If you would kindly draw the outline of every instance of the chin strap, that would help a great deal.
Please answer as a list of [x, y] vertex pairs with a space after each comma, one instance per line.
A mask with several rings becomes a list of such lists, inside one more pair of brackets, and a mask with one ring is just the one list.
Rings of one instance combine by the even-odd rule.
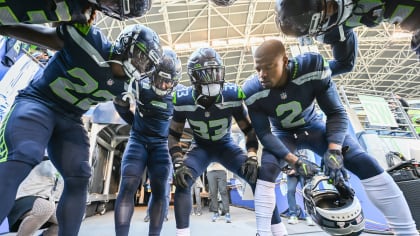
[[159, 96], [164, 96], [168, 94], [169, 90], [164, 90], [160, 89], [153, 85], [151, 85], [153, 91]]
[[344, 32], [343, 25], [339, 25], [338, 30], [339, 28], [340, 38], [340, 42], [341, 42], [345, 41], [346, 37], [345, 38]]

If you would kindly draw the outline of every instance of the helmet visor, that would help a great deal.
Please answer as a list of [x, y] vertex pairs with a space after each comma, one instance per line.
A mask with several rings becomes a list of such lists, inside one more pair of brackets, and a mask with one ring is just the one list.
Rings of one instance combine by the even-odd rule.
[[191, 69], [190, 74], [194, 79], [194, 81], [198, 82], [201, 84], [205, 84], [220, 83], [224, 82], [225, 69], [224, 66], [217, 66], [211, 67], [213, 66], [208, 66], [204, 68], [195, 69]]
[[161, 71], [157, 72], [159, 73], [155, 73], [155, 75], [153, 81], [154, 86], [160, 89], [165, 89], [163, 90], [170, 89], [171, 89], [176, 86], [177, 82], [178, 82], [177, 80], [172, 78], [172, 76], [168, 73]]

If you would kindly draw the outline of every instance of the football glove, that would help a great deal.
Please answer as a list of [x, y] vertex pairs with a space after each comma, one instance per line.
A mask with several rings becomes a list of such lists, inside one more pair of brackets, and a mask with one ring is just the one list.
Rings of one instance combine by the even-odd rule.
[[188, 188], [189, 186], [186, 177], [189, 176], [192, 180], [193, 178], [193, 177], [190, 169], [186, 166], [184, 164], [182, 156], [181, 156], [174, 158], [173, 162], [174, 170], [174, 184], [178, 187], [184, 188]]
[[311, 178], [316, 174], [319, 172], [319, 166], [314, 163], [309, 161], [310, 160], [305, 159], [300, 156], [298, 156], [298, 160], [295, 163], [293, 167], [297, 173], [305, 178]]
[[343, 198], [348, 199], [353, 198], [355, 194], [355, 191], [343, 181], [341, 179], [335, 186], [335, 187], [340, 194]]
[[330, 182], [335, 185], [339, 183], [340, 181], [344, 181], [348, 179], [348, 175], [345, 169], [344, 168], [343, 160], [343, 156], [340, 150], [329, 150], [324, 154], [323, 161], [324, 173], [325, 175], [330, 177]]
[[246, 160], [241, 166], [241, 172], [249, 184], [255, 184], [257, 180], [258, 174], [258, 164], [257, 157], [255, 152], [250, 152], [248, 153], [248, 157]]

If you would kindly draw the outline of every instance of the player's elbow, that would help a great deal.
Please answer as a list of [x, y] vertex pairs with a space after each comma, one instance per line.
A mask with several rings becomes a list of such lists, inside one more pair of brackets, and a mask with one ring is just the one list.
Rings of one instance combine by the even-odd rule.
[[329, 62], [330, 67], [332, 74], [332, 76], [334, 76], [345, 73], [351, 72], [354, 68], [355, 64], [354, 61], [340, 61], [334, 60]]

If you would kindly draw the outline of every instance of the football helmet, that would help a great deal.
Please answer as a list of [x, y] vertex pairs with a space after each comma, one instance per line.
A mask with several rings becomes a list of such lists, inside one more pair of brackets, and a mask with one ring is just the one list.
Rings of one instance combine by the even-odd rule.
[[119, 20], [124, 20], [144, 16], [151, 8], [152, 0], [88, 0], [92, 3], [97, 6], [98, 10], [102, 12], [106, 15]]
[[119, 35], [115, 43], [116, 53], [122, 55], [122, 65], [127, 76], [131, 79], [138, 80], [147, 77], [145, 76], [151, 77], [155, 71], [156, 67], [160, 60], [162, 53], [159, 37], [151, 28], [136, 23], [135, 25], [127, 26]]
[[229, 6], [235, 3], [237, 1], [235, 0], [212, 0], [212, 2], [218, 6]]
[[[351, 16], [354, 6], [353, 0], [276, 0], [275, 10], [276, 14], [275, 21], [277, 26], [285, 35], [297, 37], [308, 36], [317, 36], [325, 33], [337, 26], [342, 24]], [[337, 13], [333, 14], [331, 17], [327, 16], [327, 5], [329, 2], [333, 3], [337, 9]]]
[[222, 60], [220, 56], [214, 49], [210, 48], [199, 48], [191, 54], [188, 60], [187, 65], [188, 73], [191, 83], [199, 94], [210, 97], [214, 97], [219, 95], [223, 87], [224, 82], [225, 70]]
[[353, 190], [342, 182], [336, 186], [331, 185], [328, 181], [329, 177], [325, 176], [316, 175], [305, 185], [302, 191], [305, 208], [306, 211], [317, 224], [326, 232], [332, 235], [360, 235], [364, 229], [365, 225], [365, 221], [361, 205]]
[[173, 89], [178, 83], [181, 77], [182, 69], [182, 65], [180, 60], [177, 55], [173, 50], [169, 49], [164, 49], [163, 52], [162, 57], [158, 66], [157, 70], [151, 78], [151, 86], [155, 93], [160, 96], [164, 96], [170, 94], [173, 90]]

